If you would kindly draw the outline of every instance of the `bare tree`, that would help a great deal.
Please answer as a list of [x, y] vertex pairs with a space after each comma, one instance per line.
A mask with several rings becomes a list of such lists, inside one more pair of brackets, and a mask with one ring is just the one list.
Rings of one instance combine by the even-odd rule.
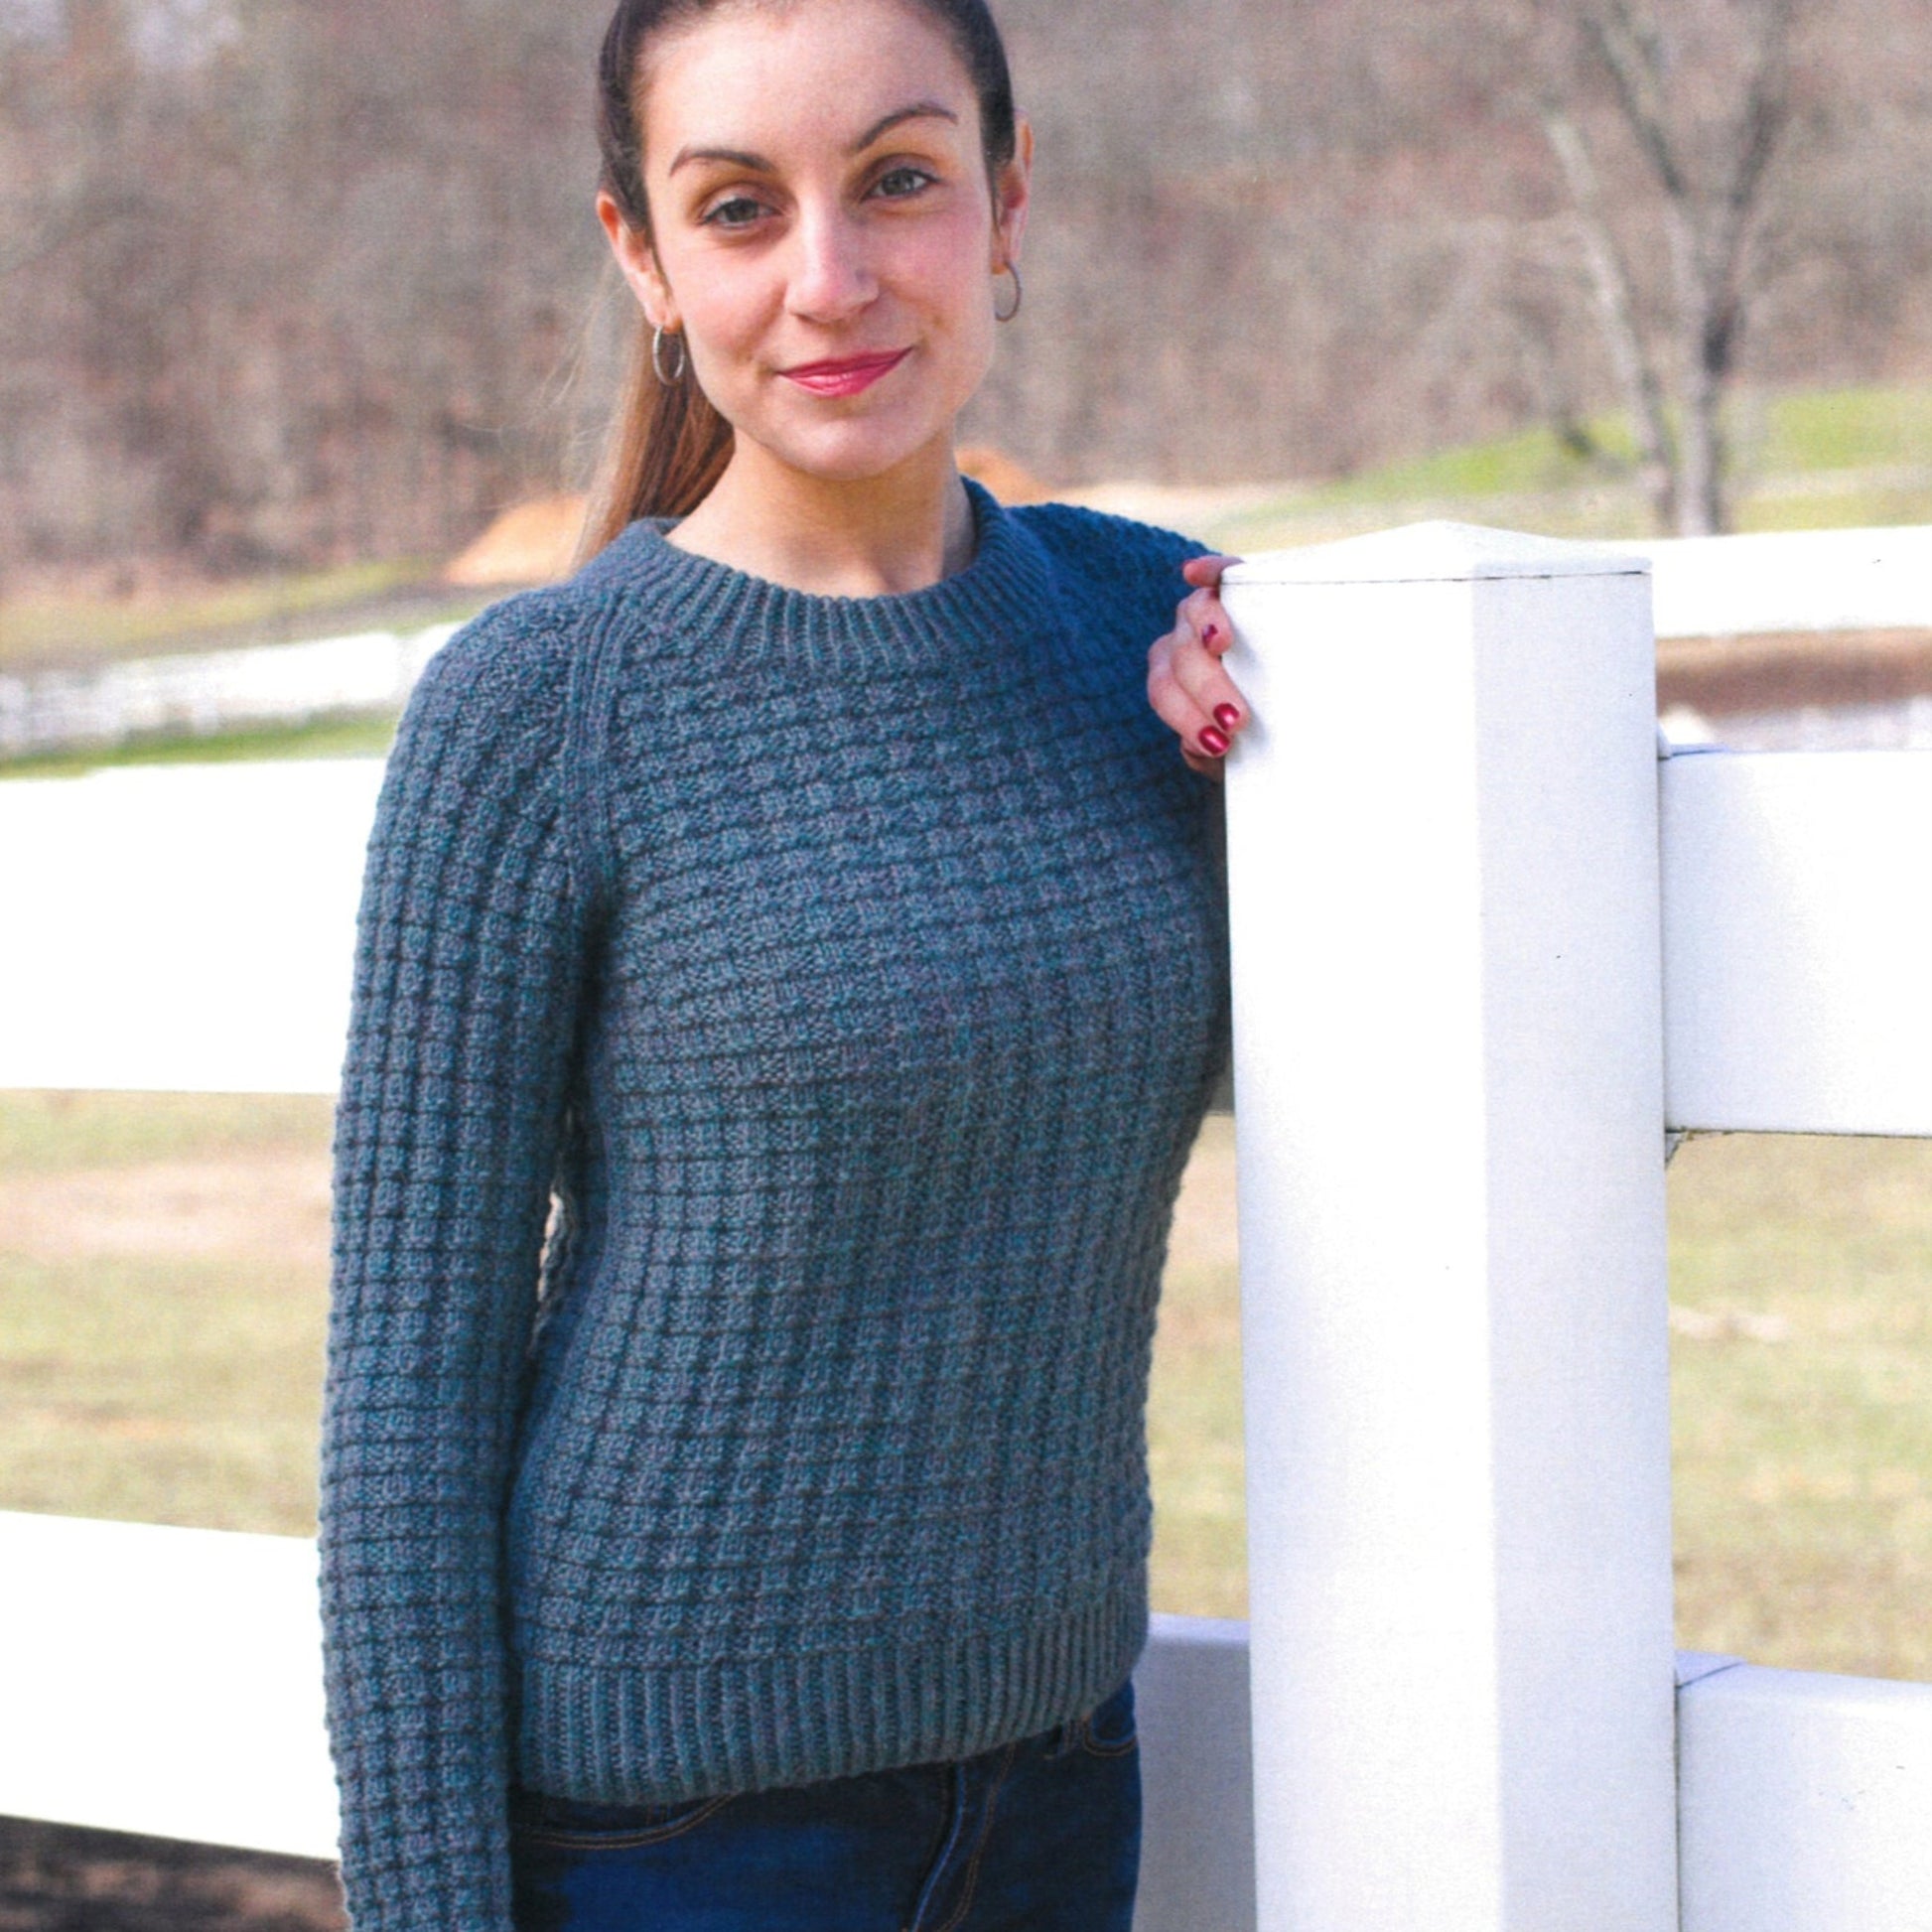
[[[1587, 448], [1591, 412], [1627, 400], [1658, 518], [1673, 529], [1725, 521], [1726, 389], [1923, 378], [1932, 367], [1932, 95], [1923, 78], [1932, 0], [1441, 0], [1407, 10], [1336, 0], [997, 0], [1041, 154], [1025, 304], [968, 426], [1055, 483], [1139, 473], [1174, 482], [1319, 477], [1547, 421]], [[0, 568], [22, 575], [137, 555], [242, 569], [447, 552], [501, 504], [579, 474], [610, 401], [627, 296], [592, 310], [608, 257], [593, 216], [587, 74], [610, 0], [0, 0]]]
[[[1563, 0], [1584, 61], [1542, 94], [1540, 118], [1567, 187], [1605, 347], [1634, 424], [1641, 474], [1660, 525], [1684, 535], [1721, 531], [1729, 524], [1723, 406], [1761, 282], [1759, 241], [1770, 188], [1792, 116], [1792, 43], [1802, 0], [1720, 0], [1721, 20], [1703, 48], [1689, 49], [1629, 0]], [[1615, 125], [1642, 170], [1647, 195], [1618, 197], [1607, 184], [1602, 141], [1585, 104], [1591, 79], [1601, 79]], [[1662, 304], [1645, 305], [1631, 232], [1647, 217], [1661, 230], [1667, 289]]]

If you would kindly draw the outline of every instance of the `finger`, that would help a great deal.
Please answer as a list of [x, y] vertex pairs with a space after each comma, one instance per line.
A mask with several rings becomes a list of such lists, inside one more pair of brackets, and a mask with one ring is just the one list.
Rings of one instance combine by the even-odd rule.
[[1190, 763], [1201, 754], [1213, 761], [1226, 754], [1230, 740], [1227, 730], [1215, 722], [1211, 711], [1200, 706], [1175, 671], [1181, 656], [1182, 633], [1174, 632], [1159, 640], [1149, 652], [1148, 698], [1157, 715], [1175, 733]]
[[1170, 667], [1175, 680], [1200, 714], [1209, 719], [1229, 739], [1246, 723], [1249, 713], [1245, 700], [1223, 666], [1220, 655], [1226, 648], [1225, 634], [1218, 638], [1206, 634], [1215, 627], [1210, 621], [1198, 634], [1193, 631], [1193, 610], [1184, 606], [1177, 621]]
[[1241, 561], [1238, 557], [1214, 554], [1190, 559], [1183, 564], [1181, 573], [1185, 581], [1195, 587], [1216, 587], [1225, 569]]
[[1213, 589], [1203, 587], [1192, 592], [1177, 608], [1177, 622], [1184, 622], [1208, 649], [1218, 655], [1225, 653], [1233, 641], [1232, 628], [1225, 610]]

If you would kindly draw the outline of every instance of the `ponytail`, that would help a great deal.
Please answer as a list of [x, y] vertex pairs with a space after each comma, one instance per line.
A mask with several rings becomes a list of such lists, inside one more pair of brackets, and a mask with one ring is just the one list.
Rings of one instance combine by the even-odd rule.
[[651, 326], [638, 311], [618, 406], [610, 426], [576, 548], [575, 566], [588, 561], [616, 538], [632, 519], [649, 516], [683, 517], [707, 495], [724, 472], [733, 451], [733, 430], [697, 384], [687, 351], [677, 381], [660, 383], [651, 360]]

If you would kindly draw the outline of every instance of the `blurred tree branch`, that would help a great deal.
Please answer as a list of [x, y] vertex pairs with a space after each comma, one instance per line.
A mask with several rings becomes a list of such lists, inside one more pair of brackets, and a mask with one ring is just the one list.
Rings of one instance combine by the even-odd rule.
[[[1728, 42], [1697, 64], [1675, 60], [1669, 36], [1631, 0], [1568, 0], [1552, 10], [1576, 29], [1572, 63], [1546, 82], [1538, 117], [1564, 180], [1603, 341], [1634, 425], [1641, 477], [1661, 526], [1685, 535], [1723, 531], [1730, 521], [1722, 409], [1759, 287], [1754, 246], [1791, 117], [1792, 47], [1802, 0], [1726, 0], [1734, 26]], [[1668, 294], [1659, 312], [1645, 313], [1626, 229], [1648, 212], [1636, 196], [1612, 203], [1586, 104], [1596, 76], [1605, 79], [1610, 118], [1640, 161], [1667, 268]]]

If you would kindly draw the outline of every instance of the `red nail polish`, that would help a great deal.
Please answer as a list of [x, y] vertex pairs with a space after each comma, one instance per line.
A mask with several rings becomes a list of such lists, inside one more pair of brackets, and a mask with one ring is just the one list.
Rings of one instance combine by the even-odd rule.
[[1202, 729], [1199, 735], [1198, 741], [1202, 749], [1209, 755], [1216, 758], [1223, 756], [1227, 751], [1229, 742], [1225, 735], [1214, 727], [1210, 726]]
[[1215, 707], [1213, 715], [1216, 721], [1225, 731], [1232, 732], [1239, 722], [1240, 714], [1237, 708], [1231, 703], [1223, 703]]
[[1204, 644], [1212, 642], [1219, 634], [1219, 625], [1210, 623], [1201, 631], [1201, 639]]

